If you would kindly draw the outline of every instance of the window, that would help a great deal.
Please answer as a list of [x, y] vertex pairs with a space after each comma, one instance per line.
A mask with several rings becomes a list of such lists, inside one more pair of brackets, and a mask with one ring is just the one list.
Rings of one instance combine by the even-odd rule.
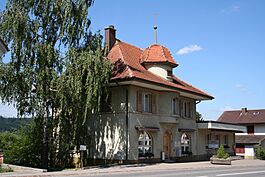
[[175, 115], [179, 115], [180, 112], [179, 109], [180, 111], [179, 107], [180, 109], [179, 100], [178, 98], [173, 98], [172, 101], [172, 114]]
[[228, 145], [228, 135], [224, 135], [224, 145]]
[[216, 144], [220, 145], [220, 135], [215, 135], [215, 140]]
[[104, 112], [111, 112], [111, 99], [112, 95], [110, 92], [107, 96], [107, 98], [105, 94], [103, 94], [100, 101], [101, 101], [100, 105], [100, 109], [102, 109], [99, 111]]
[[152, 139], [150, 135], [146, 132], [141, 132], [138, 140], [138, 153], [139, 157], [145, 157], [150, 156], [150, 155], [152, 152]]
[[185, 133], [183, 133], [181, 137], [181, 151], [183, 155], [187, 155], [191, 153], [190, 144], [190, 137]]
[[136, 107], [138, 112], [157, 113], [156, 112], [156, 95], [151, 93], [143, 93], [140, 91], [138, 91], [137, 94], [137, 103]]
[[191, 117], [191, 106], [190, 102], [184, 101], [183, 103], [184, 113], [184, 117]]
[[247, 126], [247, 133], [250, 134], [254, 134], [254, 126], [252, 124], [251, 126]]
[[207, 145], [210, 144], [211, 140], [211, 134], [207, 134], [206, 137], [206, 143]]
[[172, 70], [167, 70], [167, 75], [168, 77], [172, 77]]
[[143, 96], [144, 103], [143, 101], [144, 104], [143, 105], [143, 111], [146, 112], [151, 112], [151, 94], [143, 94], [144, 98]]

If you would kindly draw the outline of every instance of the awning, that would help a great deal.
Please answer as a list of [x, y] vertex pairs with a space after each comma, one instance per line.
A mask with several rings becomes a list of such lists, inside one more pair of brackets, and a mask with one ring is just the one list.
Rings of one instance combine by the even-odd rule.
[[259, 144], [263, 141], [265, 140], [265, 135], [236, 135], [235, 137], [237, 145], [238, 144]]
[[181, 128], [179, 128], [178, 131], [181, 132], [194, 132], [195, 130], [195, 129]]
[[161, 130], [157, 127], [153, 127], [139, 126], [135, 126], [135, 129], [139, 131], [155, 132], [159, 131]]
[[202, 129], [215, 130], [221, 131], [236, 132], [246, 132], [246, 126], [239, 125], [227, 123], [214, 121], [201, 121], [197, 122], [198, 129]]

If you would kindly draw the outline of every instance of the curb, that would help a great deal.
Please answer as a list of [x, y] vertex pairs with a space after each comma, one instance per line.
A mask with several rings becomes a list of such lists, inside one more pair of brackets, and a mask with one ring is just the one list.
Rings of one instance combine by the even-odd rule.
[[17, 171], [26, 171], [37, 172], [44, 173], [42, 172], [47, 172], [47, 171], [46, 169], [42, 169], [29, 167], [14, 165], [8, 164], [2, 164], [3, 167], [11, 168], [12, 169], [16, 172]]

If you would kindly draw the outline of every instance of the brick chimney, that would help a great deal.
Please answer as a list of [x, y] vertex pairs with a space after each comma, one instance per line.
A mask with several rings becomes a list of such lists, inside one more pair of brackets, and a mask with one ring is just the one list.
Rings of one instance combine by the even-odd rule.
[[113, 25], [111, 25], [105, 28], [105, 47], [109, 48], [108, 49], [109, 52], [111, 49], [114, 45], [116, 41], [116, 30]]
[[241, 108], [241, 111], [242, 115], [248, 114], [247, 113], [247, 108]]

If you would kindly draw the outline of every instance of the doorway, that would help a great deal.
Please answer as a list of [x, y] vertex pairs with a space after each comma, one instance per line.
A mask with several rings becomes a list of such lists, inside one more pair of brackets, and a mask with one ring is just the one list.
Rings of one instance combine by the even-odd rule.
[[171, 137], [170, 139], [170, 134], [167, 130], [164, 134], [163, 139], [163, 150], [165, 154], [165, 159], [169, 159], [170, 155], [170, 151], [171, 151], [170, 147]]

